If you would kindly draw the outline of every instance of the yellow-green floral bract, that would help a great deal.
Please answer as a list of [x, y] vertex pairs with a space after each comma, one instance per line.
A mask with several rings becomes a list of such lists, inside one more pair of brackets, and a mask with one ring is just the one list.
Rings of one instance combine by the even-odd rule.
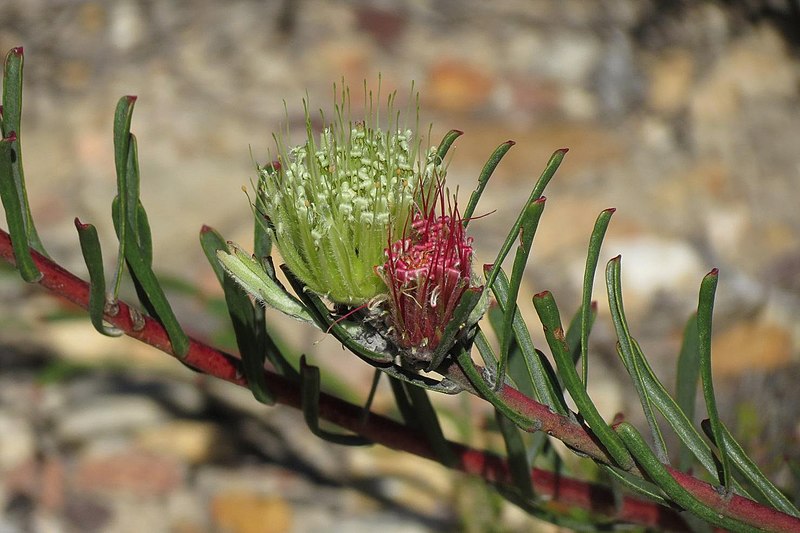
[[[415, 131], [398, 127], [399, 121], [395, 116], [394, 128], [380, 129], [377, 117], [370, 111], [365, 122], [352, 122], [344, 118], [344, 104], [336, 108], [336, 119], [315, 138], [310, 119], [306, 112], [306, 142], [288, 150], [277, 135], [278, 161], [261, 168], [258, 188], [280, 252], [289, 269], [310, 289], [335, 303], [357, 306], [388, 290], [374, 268], [384, 262], [384, 252], [390, 235], [400, 235], [410, 218], [415, 199], [431, 180], [434, 173], [444, 174], [436, 163], [434, 149], [425, 150], [424, 157], [420, 156], [420, 140]], [[392, 117], [390, 97], [388, 117]]]

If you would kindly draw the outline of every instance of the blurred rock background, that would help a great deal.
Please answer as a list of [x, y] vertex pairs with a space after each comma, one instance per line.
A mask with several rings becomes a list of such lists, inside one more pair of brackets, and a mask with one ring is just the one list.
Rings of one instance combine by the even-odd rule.
[[[226, 323], [213, 309], [218, 290], [195, 237], [204, 223], [243, 244], [250, 244], [249, 207], [241, 190], [254, 176], [253, 158], [264, 161], [274, 131], [302, 125], [302, 100], [307, 94], [313, 107], [330, 108], [333, 83], [344, 77], [359, 95], [361, 83], [382, 76], [384, 93], [397, 88], [404, 102], [412, 79], [421, 93], [422, 124], [432, 123], [434, 142], [451, 127], [465, 131], [452, 154], [448, 179], [459, 185], [463, 202], [490, 151], [509, 138], [517, 142], [496, 172], [478, 212], [492, 214], [473, 223], [479, 263], [489, 262], [551, 152], [563, 146], [571, 149], [548, 193], [548, 205], [535, 242], [521, 306], [537, 332], [528, 296], [545, 289], [553, 290], [565, 315], [577, 309], [586, 243], [596, 215], [607, 206], [617, 208], [604, 248], [606, 259], [622, 252], [626, 307], [634, 331], [665, 382], [672, 383], [682, 327], [695, 305], [700, 278], [715, 265], [721, 272], [715, 316], [714, 364], [724, 419], [777, 481], [792, 488], [783, 456], [798, 458], [800, 380], [800, 153], [800, 6], [792, 0], [686, 1], [474, 0], [210, 2], [4, 0], [0, 5], [0, 49], [25, 46], [24, 159], [33, 212], [51, 255], [74, 272], [85, 275], [72, 218], [98, 225], [110, 267], [114, 248], [109, 214], [114, 187], [111, 123], [116, 100], [125, 93], [138, 95], [132, 128], [139, 139], [143, 199], [153, 227], [157, 270], [200, 287], [199, 294], [175, 287], [177, 312], [192, 335], [218, 340]], [[509, 505], [497, 507], [485, 493], [430, 464], [380, 450], [334, 448], [311, 438], [297, 414], [287, 409], [262, 409], [246, 392], [192, 375], [170, 359], [127, 340], [100, 338], [85, 319], [63, 319], [73, 312], [2, 270], [0, 286], [0, 531], [373, 531], [455, 530], [499, 515], [506, 530], [538, 527]], [[617, 362], [601, 284], [596, 285], [601, 315], [595, 330], [591, 385], [605, 417], [624, 410], [636, 421], [635, 399]], [[284, 337], [363, 396], [371, 370], [318, 336], [284, 323]]]

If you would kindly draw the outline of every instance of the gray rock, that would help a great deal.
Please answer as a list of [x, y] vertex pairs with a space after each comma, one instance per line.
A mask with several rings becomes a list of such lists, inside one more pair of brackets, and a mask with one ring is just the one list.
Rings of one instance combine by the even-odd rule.
[[99, 395], [89, 403], [73, 407], [62, 416], [57, 422], [56, 430], [59, 437], [67, 441], [86, 441], [98, 436], [114, 433], [130, 432], [160, 423], [167, 419], [167, 413], [158, 403], [147, 397], [131, 395]]

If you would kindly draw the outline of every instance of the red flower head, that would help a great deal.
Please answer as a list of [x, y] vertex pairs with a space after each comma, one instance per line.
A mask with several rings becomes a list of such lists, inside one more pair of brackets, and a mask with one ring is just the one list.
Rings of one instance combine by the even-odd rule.
[[414, 361], [428, 361], [440, 342], [445, 328], [453, 318], [453, 313], [461, 298], [470, 285], [471, 276], [472, 238], [466, 236], [462, 218], [458, 210], [455, 199], [446, 201], [442, 183], [438, 182], [428, 194], [423, 196], [421, 204], [414, 213], [410, 226], [406, 225], [402, 239], [392, 242], [390, 235], [389, 246], [385, 249], [386, 263], [377, 269], [389, 289], [389, 321], [393, 340], [401, 350], [411, 354]]

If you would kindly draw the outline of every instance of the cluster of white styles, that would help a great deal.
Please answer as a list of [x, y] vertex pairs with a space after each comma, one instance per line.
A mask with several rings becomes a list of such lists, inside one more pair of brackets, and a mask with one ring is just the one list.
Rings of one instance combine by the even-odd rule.
[[384, 263], [384, 252], [390, 241], [401, 238], [421, 189], [434, 179], [434, 173], [443, 171], [435, 164], [435, 149], [430, 149], [420, 158], [420, 140], [412, 130], [398, 128], [385, 131], [369, 123], [346, 123], [338, 113], [339, 120], [322, 131], [316, 142], [307, 117], [307, 138], [304, 144], [288, 149], [277, 139], [279, 157], [278, 164], [260, 168], [259, 190], [281, 254], [290, 269], [311, 289], [338, 303], [359, 305], [386, 291], [386, 287], [374, 271], [374, 266]]

